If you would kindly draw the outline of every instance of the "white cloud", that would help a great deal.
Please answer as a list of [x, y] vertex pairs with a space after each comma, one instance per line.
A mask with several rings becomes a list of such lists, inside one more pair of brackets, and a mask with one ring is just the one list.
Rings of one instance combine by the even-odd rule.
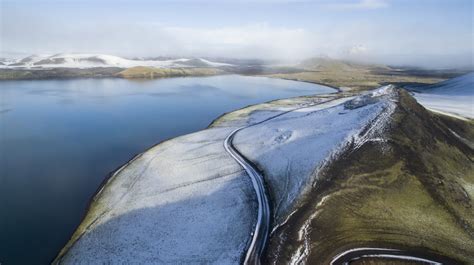
[[335, 9], [354, 10], [360, 9], [361, 10], [367, 10], [385, 8], [389, 7], [389, 3], [388, 0], [358, 0], [356, 1], [345, 2], [339, 3], [334, 3], [327, 5], [330, 7]]
[[[88, 52], [109, 53], [128, 56], [156, 56], [160, 55], [179, 56], [215, 56], [245, 58], [288, 59], [299, 59], [311, 56], [314, 45], [314, 39], [311, 33], [306, 30], [297, 28], [273, 27], [263, 23], [232, 27], [223, 27], [209, 28], [168, 26], [154, 23], [101, 24], [99, 28], [94, 24], [83, 24], [79, 27], [59, 25], [52, 22], [42, 21], [43, 25], [35, 25], [39, 28], [47, 29], [47, 31], [32, 29], [20, 22], [15, 25], [15, 30], [9, 27], [4, 27], [2, 45], [3, 43], [3, 51], [22, 51], [28, 53]], [[20, 29], [23, 34], [16, 34]]]
[[20, 51], [24, 54], [73, 52], [102, 53], [124, 56], [192, 56], [277, 59], [287, 61], [293, 61], [320, 55], [348, 59], [353, 59], [392, 64], [405, 64], [435, 66], [454, 65], [472, 65], [472, 34], [461, 34], [448, 28], [434, 28], [429, 24], [421, 24], [415, 28], [398, 23], [375, 23], [369, 19], [350, 22], [334, 20], [329, 24], [322, 23], [313, 25], [309, 28], [301, 28], [297, 26], [277, 26], [267, 23], [252, 23], [244, 25], [226, 26], [190, 26], [151, 22], [144, 19], [139, 22], [102, 20], [82, 21], [78, 23], [57, 23], [54, 17], [36, 16], [20, 17], [14, 14], [5, 13], [1, 24], [1, 53], [5, 55]]
[[363, 55], [367, 53], [368, 51], [367, 47], [359, 44], [360, 45], [355, 45], [351, 47], [350, 47], [348, 51], [349, 55]]
[[165, 27], [163, 30], [167, 36], [172, 36], [174, 43], [179, 47], [173, 47], [187, 54], [202, 54], [212, 56], [226, 56], [233, 55], [238, 57], [282, 59], [301, 58], [308, 56], [312, 46], [312, 37], [310, 33], [305, 30], [296, 28], [271, 27], [265, 24], [256, 24], [239, 27], [203, 28]]

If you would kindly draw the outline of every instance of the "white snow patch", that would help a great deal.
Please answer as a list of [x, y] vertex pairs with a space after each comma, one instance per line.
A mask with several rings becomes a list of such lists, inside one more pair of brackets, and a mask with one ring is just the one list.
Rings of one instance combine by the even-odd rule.
[[368, 93], [373, 97], [377, 97], [384, 96], [392, 94], [394, 90], [394, 86], [390, 84], [390, 85], [383, 86], [374, 90], [373, 90]]
[[227, 66], [232, 66], [232, 64], [225, 63], [213, 62], [202, 58], [198, 59], [205, 63], [209, 65], [210, 66], [216, 67]]
[[429, 94], [415, 93], [414, 96], [419, 103], [428, 109], [442, 114], [446, 113], [451, 116], [456, 117], [460, 116], [466, 118], [474, 119], [474, 95], [468, 96], [443, 95]]
[[465, 75], [438, 83], [433, 85], [422, 87], [414, 87], [412, 88], [419, 92], [414, 93], [414, 96], [420, 104], [429, 109], [441, 113], [447, 113], [454, 117], [458, 117], [460, 116], [465, 118], [474, 119], [474, 73], [470, 73]]

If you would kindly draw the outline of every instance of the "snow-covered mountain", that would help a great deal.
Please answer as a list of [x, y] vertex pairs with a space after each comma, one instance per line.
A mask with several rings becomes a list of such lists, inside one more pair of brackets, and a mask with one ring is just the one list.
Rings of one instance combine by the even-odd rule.
[[474, 119], [474, 72], [473, 72], [435, 84], [421, 87], [414, 87], [410, 88], [416, 93], [414, 95], [418, 102], [427, 108], [433, 111], [440, 112], [451, 115]]
[[129, 59], [116, 56], [101, 54], [58, 54], [54, 55], [33, 55], [20, 59], [1, 62], [0, 67], [5, 68], [27, 68], [31, 69], [40, 68], [81, 68], [106, 67], [110, 67], [129, 68], [139, 66], [157, 67], [161, 68], [196, 67], [212, 67], [229, 66], [231, 64], [215, 62], [200, 58], [185, 58], [161, 60], [151, 60]]

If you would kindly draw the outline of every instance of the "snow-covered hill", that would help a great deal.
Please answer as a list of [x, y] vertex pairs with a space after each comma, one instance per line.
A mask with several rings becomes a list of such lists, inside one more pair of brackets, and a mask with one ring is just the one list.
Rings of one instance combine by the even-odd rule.
[[40, 68], [77, 68], [110, 67], [129, 68], [139, 66], [144, 66], [166, 68], [189, 67], [212, 67], [229, 66], [230, 64], [215, 62], [199, 58], [187, 58], [160, 60], [150, 60], [128, 59], [116, 56], [100, 54], [57, 54], [55, 55], [33, 55], [17, 60], [5, 61], [0, 64], [0, 68], [27, 68], [31, 69]]
[[[272, 236], [268, 239], [268, 264], [325, 264], [340, 251], [368, 244], [378, 248], [381, 242], [390, 245], [432, 249], [448, 249], [441, 254], [452, 255], [462, 260], [472, 260], [472, 246], [469, 236], [469, 222], [463, 230], [457, 221], [472, 220], [472, 182], [466, 172], [472, 172], [472, 150], [441, 119], [434, 118], [405, 91], [390, 85], [359, 95], [332, 94], [288, 99], [251, 106], [223, 115], [207, 129], [166, 141], [139, 155], [116, 172], [95, 196], [85, 218], [53, 264], [127, 263], [202, 264], [241, 264], [256, 226], [258, 211], [257, 199], [249, 176], [225, 150], [224, 142], [231, 133], [240, 128], [233, 139], [234, 147], [263, 173], [272, 203]], [[359, 241], [364, 236], [378, 239], [373, 241]], [[436, 189], [436, 197], [426, 191]], [[452, 167], [445, 170], [444, 163]], [[423, 229], [432, 226], [436, 229]]]
[[250, 179], [238, 164], [225, 152], [223, 142], [230, 133], [244, 124], [266, 121], [257, 126], [245, 128], [236, 135], [236, 147], [263, 167], [278, 205], [274, 215], [278, 223], [282, 222], [304, 189], [312, 182], [315, 170], [337, 156], [339, 152], [351, 144], [372, 140], [372, 134], [390, 120], [385, 117], [390, 115], [393, 104], [383, 92], [366, 96], [374, 100], [359, 100], [356, 108], [347, 107], [343, 104], [352, 98], [337, 99], [335, 95], [320, 98], [310, 97], [255, 106], [249, 115], [243, 115], [248, 109], [237, 111], [238, 119], [226, 119], [217, 126], [198, 132], [173, 139], [156, 146], [145, 152], [116, 172], [94, 199], [86, 217], [56, 261], [63, 264], [118, 263], [148, 263], [152, 261], [171, 264], [194, 263], [219, 264], [239, 264], [246, 251], [255, 224], [257, 211], [256, 198]]
[[468, 74], [444, 81], [436, 84], [419, 87], [414, 87], [410, 88], [415, 92], [415, 97], [420, 104], [433, 111], [440, 112], [451, 115], [474, 119], [474, 72]]

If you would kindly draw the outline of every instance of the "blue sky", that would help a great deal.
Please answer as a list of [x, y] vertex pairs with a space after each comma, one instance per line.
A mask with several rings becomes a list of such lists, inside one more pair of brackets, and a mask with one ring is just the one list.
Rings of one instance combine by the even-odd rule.
[[315, 56], [324, 56], [392, 64], [405, 64], [438, 67], [448, 67], [473, 65], [473, 5], [471, 0], [356, 0], [263, 0], [257, 1], [243, 0], [239, 1], [223, 0], [177, 0], [173, 1], [127, 0], [55, 0], [1, 0], [2, 55], [15, 54], [73, 52], [106, 53], [127, 56], [213, 56], [294, 60]]

